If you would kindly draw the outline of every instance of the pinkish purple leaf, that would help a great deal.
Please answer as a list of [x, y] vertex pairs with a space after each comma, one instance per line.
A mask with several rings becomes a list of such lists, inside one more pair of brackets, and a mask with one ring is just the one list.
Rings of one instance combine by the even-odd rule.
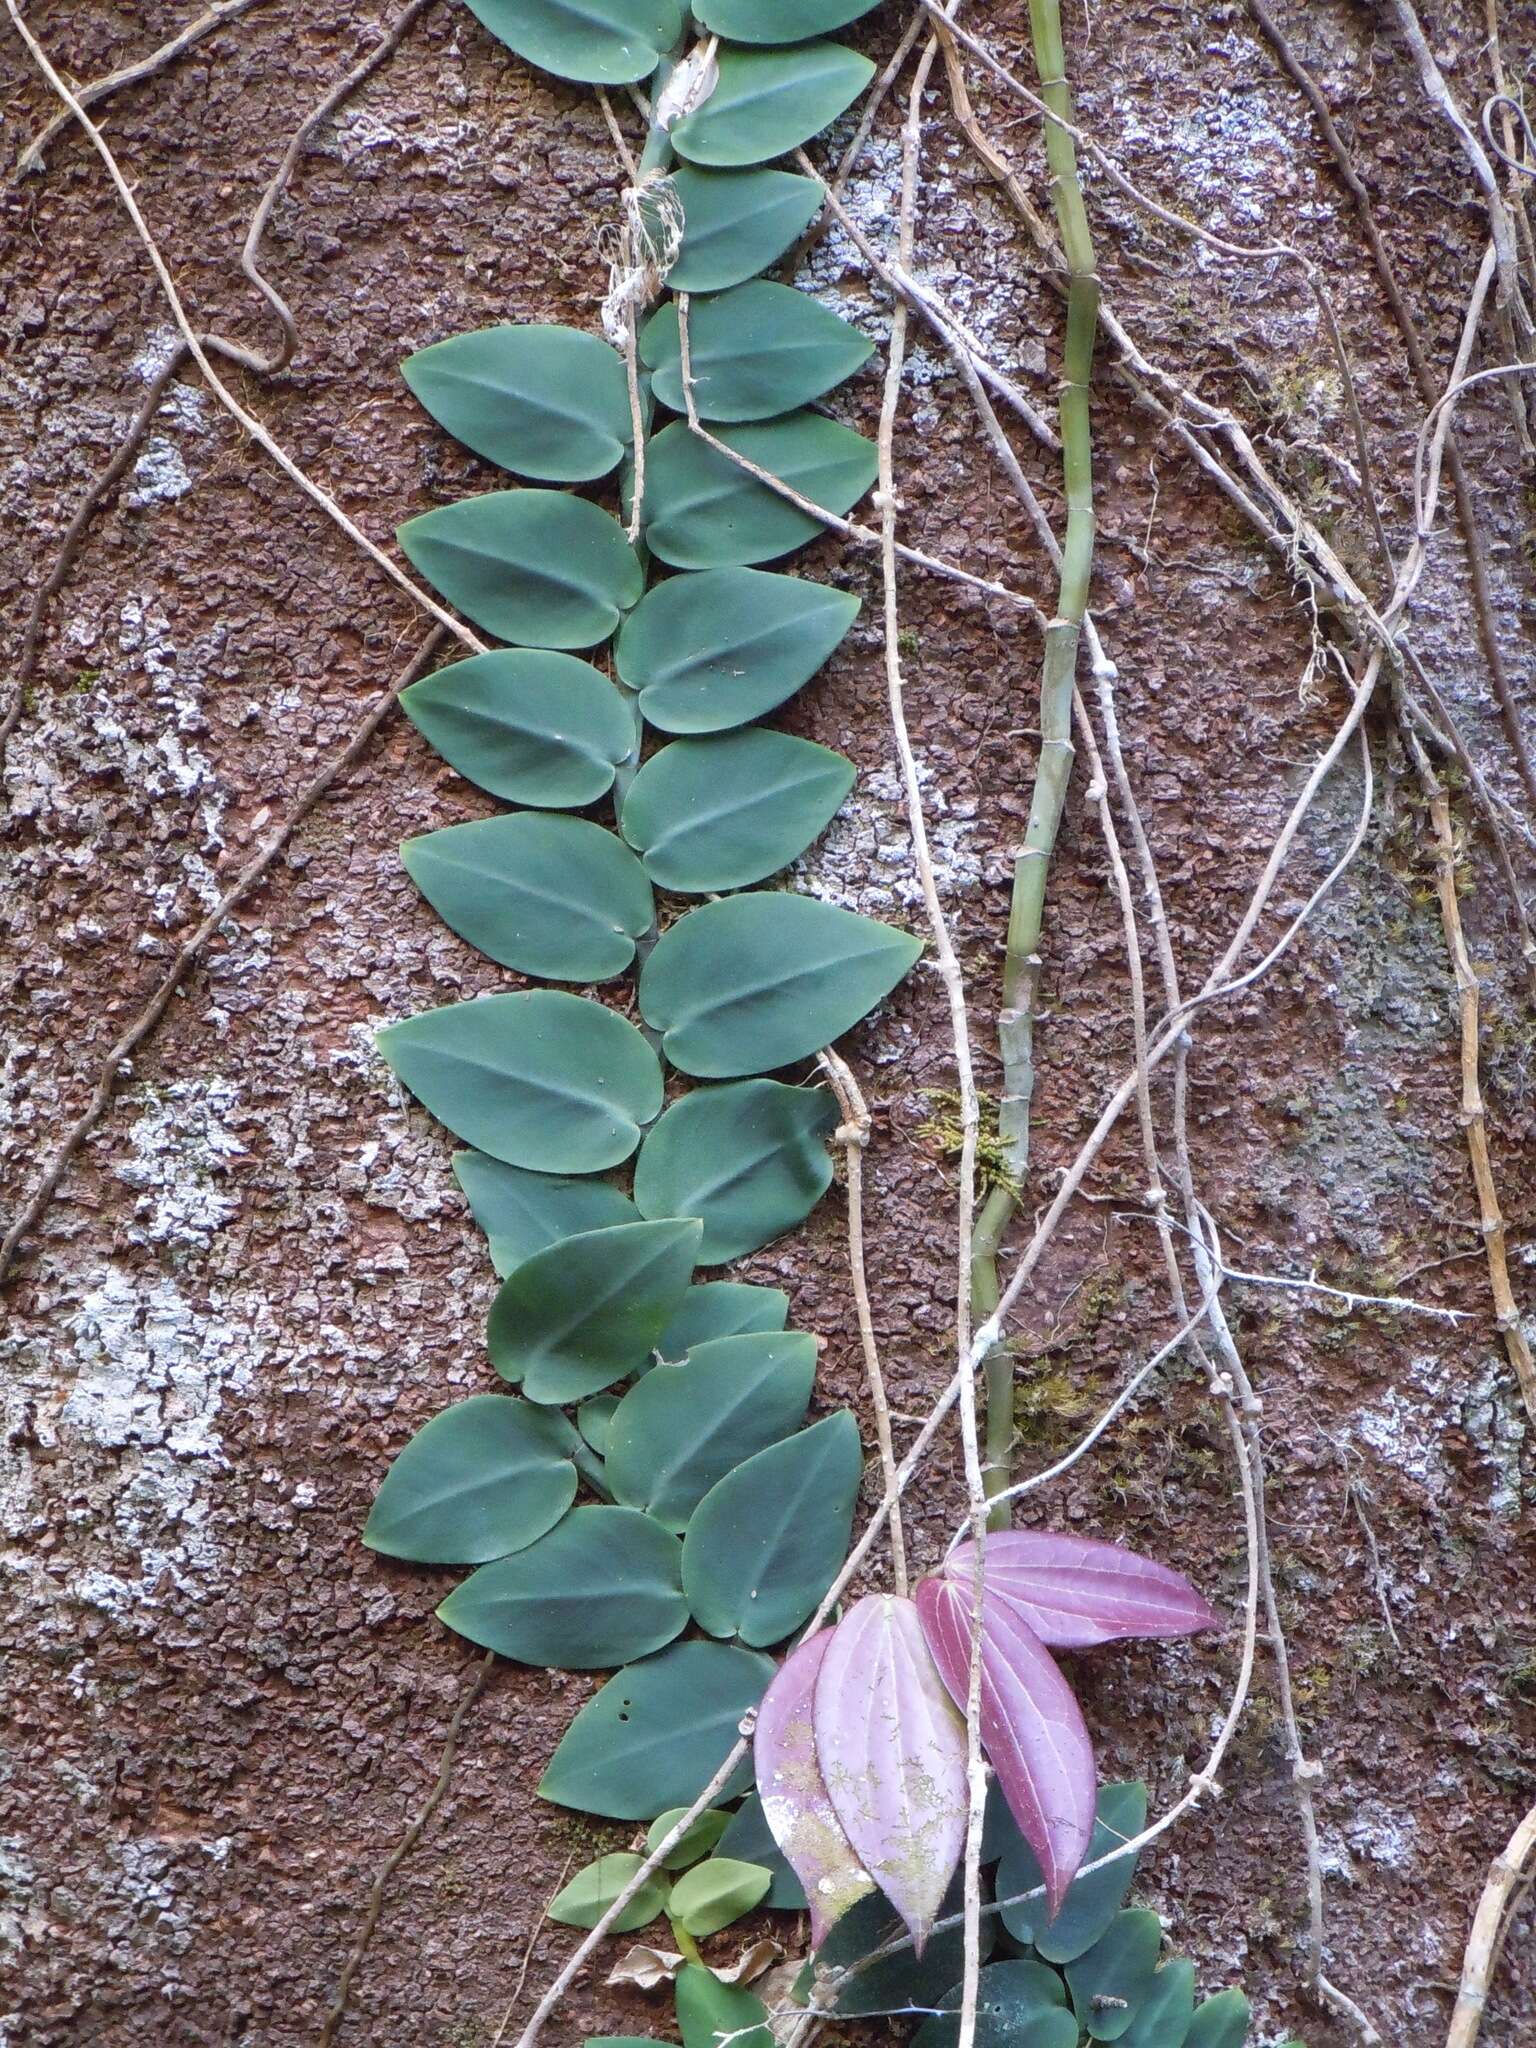
[[[1086, 1648], [1120, 1638], [1176, 1636], [1219, 1625], [1219, 1617], [1182, 1575], [1140, 1554], [1092, 1539], [1008, 1530], [988, 1536], [985, 1557], [988, 1600], [1007, 1604], [1044, 1644], [1054, 1648]], [[942, 1578], [968, 1591], [972, 1581], [974, 1546], [967, 1542], [952, 1552], [943, 1565]]]
[[[980, 1739], [1011, 1813], [1041, 1866], [1052, 1918], [1086, 1853], [1095, 1818], [1095, 1767], [1091, 1742], [1073, 1692], [1039, 1638], [1013, 1606], [992, 1600], [990, 1586], [982, 1602]], [[969, 1695], [972, 1591], [945, 1577], [920, 1583], [915, 1598], [927, 1645], [953, 1698], [963, 1705]]]
[[813, 1946], [819, 1948], [833, 1924], [857, 1901], [875, 1890], [874, 1882], [862, 1866], [839, 1821], [817, 1760], [813, 1716], [814, 1688], [834, 1632], [825, 1629], [800, 1644], [787, 1658], [759, 1704], [754, 1742], [755, 1771], [764, 1818], [775, 1841], [804, 1888], [810, 1915]]
[[865, 1870], [876, 1880], [909, 1930], [920, 1956], [964, 1843], [968, 1803], [965, 1732], [926, 1647], [915, 1604], [902, 1596], [870, 1595], [860, 1601], [831, 1633], [814, 1689], [813, 1716], [818, 1761], [835, 1813]]

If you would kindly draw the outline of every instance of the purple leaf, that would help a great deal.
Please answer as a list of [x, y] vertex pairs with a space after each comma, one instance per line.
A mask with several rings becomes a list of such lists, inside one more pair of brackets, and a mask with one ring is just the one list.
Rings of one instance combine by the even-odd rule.
[[[980, 1735], [1008, 1807], [1039, 1862], [1045, 1880], [1049, 1915], [1053, 1917], [1086, 1852], [1095, 1819], [1095, 1765], [1090, 1739], [1072, 1690], [1037, 1635], [1014, 1606], [992, 1600], [990, 1586], [983, 1601]], [[972, 1590], [944, 1577], [921, 1582], [915, 1598], [927, 1644], [953, 1698], [963, 1705], [969, 1695]]]
[[968, 1804], [965, 1732], [926, 1649], [916, 1607], [908, 1598], [872, 1594], [860, 1601], [831, 1633], [814, 1691], [813, 1714], [818, 1761], [834, 1810], [855, 1852], [906, 1925], [920, 1956], [963, 1846]]
[[[988, 1536], [985, 1557], [987, 1603], [1005, 1603], [1045, 1645], [1055, 1648], [1086, 1648], [1120, 1638], [1180, 1635], [1219, 1625], [1219, 1617], [1182, 1575], [1146, 1557], [1111, 1544], [1087, 1539], [1009, 1530]], [[968, 1542], [949, 1554], [941, 1574], [946, 1582], [970, 1589], [975, 1548]]]
[[809, 1908], [813, 1946], [819, 1948], [833, 1924], [856, 1902], [876, 1889], [873, 1881], [861, 1865], [839, 1821], [817, 1761], [813, 1717], [813, 1691], [834, 1632], [824, 1629], [792, 1650], [759, 1704], [754, 1742], [756, 1776], [764, 1818], [778, 1846], [803, 1886]]

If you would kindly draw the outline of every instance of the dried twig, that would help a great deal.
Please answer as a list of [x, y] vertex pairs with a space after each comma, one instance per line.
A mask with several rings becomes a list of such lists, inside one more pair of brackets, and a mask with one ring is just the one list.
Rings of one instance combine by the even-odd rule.
[[1461, 1981], [1447, 2039], [1447, 2048], [1475, 2048], [1508, 1915], [1515, 1897], [1531, 1883], [1531, 1865], [1536, 1856], [1536, 1807], [1519, 1824], [1506, 1847], [1493, 1863], [1475, 1915], [1465, 1955]]

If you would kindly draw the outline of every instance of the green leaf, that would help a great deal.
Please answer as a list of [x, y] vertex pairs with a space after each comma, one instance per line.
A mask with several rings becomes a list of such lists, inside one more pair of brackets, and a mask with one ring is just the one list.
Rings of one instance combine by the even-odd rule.
[[574, 1499], [577, 1475], [549, 1413], [505, 1396], [478, 1395], [453, 1405], [430, 1420], [397, 1455], [377, 1495], [363, 1532], [364, 1543], [382, 1554], [427, 1563], [481, 1563], [524, 1548], [556, 1524]]
[[727, 1985], [702, 1966], [690, 1963], [681, 1970], [675, 1984], [676, 2010], [685, 2048], [720, 2048], [721, 2039], [729, 2038], [730, 2048], [774, 2048], [774, 2037], [767, 2023], [767, 2009], [753, 1993], [738, 1985]]
[[438, 423], [477, 454], [521, 476], [557, 483], [591, 481], [607, 475], [619, 462], [633, 435], [624, 360], [597, 335], [561, 325], [500, 325], [455, 335], [410, 355], [400, 367], [410, 390]]
[[778, 1848], [764, 1818], [759, 1797], [754, 1791], [731, 1817], [718, 1843], [720, 1853], [762, 1865], [770, 1870], [774, 1882], [762, 1903], [772, 1908], [796, 1911], [806, 1908], [806, 1895], [800, 1882]]
[[673, 173], [672, 183], [683, 210], [684, 225], [680, 251], [667, 276], [667, 287], [677, 292], [708, 293], [730, 288], [756, 275], [785, 252], [820, 209], [823, 194], [816, 180], [778, 170], [714, 171], [682, 166]]
[[735, 1635], [753, 1647], [779, 1642], [811, 1615], [846, 1554], [863, 1463], [857, 1425], [846, 1409], [745, 1461], [716, 1484], [692, 1515], [683, 1547], [683, 1586], [693, 1617], [713, 1636]]
[[687, 1623], [688, 1611], [680, 1592], [678, 1540], [651, 1518], [623, 1506], [577, 1506], [548, 1533], [524, 1550], [481, 1566], [436, 1609], [439, 1619], [471, 1641], [521, 1663], [571, 1669], [610, 1668], [657, 1650], [672, 1640]]
[[602, 1180], [533, 1173], [471, 1150], [454, 1154], [452, 1168], [477, 1223], [487, 1237], [496, 1277], [503, 1278], [536, 1252], [570, 1235], [643, 1220], [631, 1201], [616, 1188]]
[[535, 649], [498, 649], [452, 664], [402, 692], [400, 704], [429, 743], [463, 776], [505, 801], [557, 809], [587, 805], [606, 794], [633, 741], [633, 711], [620, 691], [591, 665], [570, 655]]
[[920, 941], [896, 929], [810, 897], [761, 891], [712, 901], [686, 914], [661, 937], [641, 973], [640, 1006], [647, 1023], [664, 1035], [665, 1055], [683, 1072], [706, 1078], [726, 1078], [778, 1068], [808, 1056], [849, 1030], [905, 977], [921, 950]]
[[[631, 1852], [616, 1852], [602, 1856], [577, 1873], [556, 1896], [547, 1909], [547, 1917], [562, 1924], [591, 1930], [641, 1868], [643, 1858]], [[608, 1931], [614, 1935], [634, 1931], [657, 1917], [667, 1905], [668, 1886], [653, 1875], [648, 1878]]]
[[621, 823], [625, 838], [641, 853], [646, 873], [657, 886], [681, 893], [705, 893], [739, 888], [761, 880], [796, 859], [824, 829], [853, 785], [854, 764], [834, 751], [776, 731], [753, 728], [711, 738], [678, 740], [660, 750], [641, 768], [625, 799]]
[[[835, 1991], [832, 2010], [844, 2017], [874, 2016], [916, 2008], [935, 2009], [959, 1975], [963, 1965], [963, 1932], [958, 1923], [931, 1936], [920, 1958], [915, 1955], [903, 1924], [883, 1894], [876, 1892], [857, 1901], [833, 1926], [814, 1959], [817, 1971], [848, 1972]], [[941, 1905], [941, 1922], [959, 1915], [962, 1909], [962, 1879], [957, 1872]], [[981, 1956], [985, 1961], [996, 1939], [996, 1916], [983, 1914], [980, 1927]], [[905, 1945], [894, 1954], [863, 1968], [854, 1968], [876, 1950], [899, 1938]], [[809, 1967], [796, 1984], [797, 1995], [810, 1984]]]
[[527, 489], [489, 493], [446, 505], [405, 522], [396, 532], [399, 543], [413, 565], [453, 607], [496, 637], [535, 647], [579, 650], [606, 640], [641, 594], [644, 578], [636, 553], [612, 515], [584, 499], [556, 491]]
[[622, 681], [639, 694], [641, 712], [650, 723], [667, 732], [694, 734], [721, 731], [765, 714], [794, 693], [821, 667], [845, 636], [860, 608], [857, 597], [799, 578], [746, 569], [725, 569], [672, 578], [652, 588], [623, 623], [614, 652]]
[[643, 1377], [623, 1396], [610, 1428], [607, 1476], [616, 1497], [651, 1514], [666, 1527], [680, 1533], [711, 1487], [742, 1462], [791, 1434], [803, 1417], [814, 1382], [817, 1343], [809, 1334], [791, 1333], [736, 1335], [696, 1345], [682, 1364], [663, 1364]]
[[618, 836], [585, 819], [521, 812], [450, 826], [404, 842], [400, 853], [408, 873], [432, 906], [456, 933], [500, 964], [531, 976], [596, 983], [623, 973], [634, 961], [636, 940], [650, 929], [655, 914], [651, 889], [642, 866]]
[[765, 7], [762, 0], [694, 0], [692, 11], [699, 26], [741, 44], [786, 44], [831, 32], [869, 12], [877, 0], [773, 0], [773, 5]]
[[[789, 501], [678, 420], [649, 442], [645, 474], [644, 531], [646, 543], [658, 559], [675, 567], [700, 570], [765, 562], [806, 544], [824, 531], [824, 522]], [[773, 420], [720, 428], [715, 439], [824, 511], [845, 514], [873, 483], [878, 465], [875, 444], [851, 429], [813, 412], [797, 411]], [[543, 643], [574, 646], [591, 643], [575, 638]]]
[[[702, 1814], [690, 1825], [673, 1848], [662, 1860], [661, 1868], [670, 1871], [683, 1870], [711, 1852], [727, 1827], [730, 1816], [717, 1808]], [[651, 1825], [646, 1836], [646, 1851], [652, 1854], [674, 1826], [683, 1818], [688, 1809], [680, 1806], [660, 1815]]]
[[[1077, 2048], [1078, 2026], [1071, 2013], [1066, 2010], [1066, 1992], [1059, 1974], [1043, 1965], [1029, 1960], [1010, 1960], [989, 1965], [979, 1975], [975, 2037], [976, 2048]], [[941, 2011], [918, 2029], [911, 2048], [954, 2048], [959, 2032], [960, 1987], [955, 1986], [940, 2001]]]
[[700, 1263], [723, 1264], [754, 1251], [802, 1221], [825, 1192], [832, 1178], [832, 1161], [824, 1141], [839, 1119], [835, 1100], [827, 1090], [795, 1088], [761, 1079], [695, 1090], [671, 1106], [646, 1135], [635, 1169], [635, 1202], [643, 1217], [698, 1217], [703, 1223]]
[[[1045, 1897], [1002, 1909], [1003, 1924], [1016, 1940], [1032, 1944], [1046, 1961], [1064, 1965], [1084, 1953], [1100, 1939], [1121, 1907], [1134, 1875], [1138, 1857], [1128, 1856], [1073, 1881], [1054, 1920], [1049, 1920]], [[1142, 1782], [1103, 1785], [1098, 1793], [1096, 1822], [1084, 1862], [1091, 1863], [1143, 1831], [1147, 1817], [1147, 1788]], [[1008, 1899], [1043, 1885], [1044, 1879], [1039, 1863], [1015, 1826], [1010, 1825], [997, 1876], [997, 1898]]]
[[654, 2037], [644, 2037], [626, 2036], [620, 2037], [606, 2036], [604, 2037], [588, 2037], [583, 2044], [583, 2048], [671, 2048], [671, 2044], [659, 2041]]
[[691, 1349], [713, 1339], [737, 1335], [782, 1331], [787, 1322], [789, 1304], [787, 1294], [780, 1290], [745, 1283], [716, 1281], [691, 1286], [656, 1347], [664, 1360], [680, 1363]]
[[671, 128], [671, 140], [679, 156], [693, 163], [717, 167], [737, 167], [759, 163], [787, 152], [823, 130], [858, 97], [875, 73], [872, 61], [836, 43], [817, 41], [793, 49], [724, 47], [719, 53], [719, 80], [705, 103]]
[[553, 1173], [596, 1173], [627, 1159], [639, 1141], [640, 1128], [655, 1118], [662, 1104], [662, 1075], [656, 1056], [634, 1025], [598, 1002], [558, 991], [484, 996], [409, 1018], [378, 1033], [378, 1049], [400, 1080], [436, 1118], [468, 1144], [508, 1164]]
[[579, 1406], [577, 1413], [577, 1425], [584, 1439], [598, 1456], [607, 1460], [611, 1420], [619, 1404], [619, 1397], [612, 1394], [601, 1394], [588, 1399]]
[[680, 0], [468, 0], [468, 5], [482, 24], [518, 55], [553, 75], [585, 83], [611, 85], [635, 83], [649, 76], [661, 58], [679, 39], [687, 13]]
[[1121, 2048], [1182, 2048], [1187, 2039], [1194, 2012], [1195, 1966], [1187, 1960], [1175, 1960], [1158, 1970], [1126, 2033], [1122, 2037]]
[[688, 1871], [673, 1885], [669, 1916], [696, 1939], [703, 1939], [735, 1921], [762, 1902], [771, 1886], [772, 1872], [760, 1866], [716, 1856]]
[[[763, 420], [810, 403], [853, 374], [873, 354], [873, 345], [858, 330], [807, 294], [776, 283], [755, 280], [714, 297], [689, 301], [690, 369], [696, 408], [705, 421], [738, 422]], [[659, 401], [681, 415], [687, 410], [683, 384], [678, 307], [670, 300], [647, 321], [639, 336], [640, 359], [652, 375], [652, 390]]]
[[[610, 1818], [648, 1821], [669, 1808], [691, 1805], [741, 1738], [739, 1722], [757, 1703], [775, 1670], [772, 1659], [725, 1644], [687, 1640], [617, 1674], [582, 1708], [562, 1738], [537, 1789], [544, 1798], [564, 1806]], [[752, 1773], [749, 1756], [718, 1795], [721, 1802], [744, 1790]]]
[[1204, 2001], [1195, 2012], [1183, 2048], [1241, 2048], [1246, 2039], [1251, 2016], [1249, 2002], [1241, 1991], [1234, 1988], [1222, 1992]]
[[1138, 2008], [1152, 1989], [1163, 1935], [1157, 1914], [1146, 1910], [1120, 1911], [1095, 1946], [1066, 1966], [1066, 1975], [1078, 2020], [1094, 2041], [1116, 2041], [1127, 2031]]
[[681, 1219], [614, 1226], [567, 1238], [532, 1256], [504, 1281], [491, 1310], [487, 1337], [492, 1361], [505, 1379], [520, 1379], [530, 1399], [548, 1403], [569, 1403], [601, 1390], [645, 1363], [681, 1302], [697, 1256], [702, 1226], [694, 1219]]

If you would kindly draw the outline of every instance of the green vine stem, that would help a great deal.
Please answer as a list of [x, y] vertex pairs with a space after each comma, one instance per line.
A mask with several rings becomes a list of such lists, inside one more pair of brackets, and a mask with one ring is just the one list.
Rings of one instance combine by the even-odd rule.
[[[1090, 585], [1095, 541], [1090, 388], [1098, 316], [1099, 282], [1072, 131], [1073, 107], [1066, 71], [1059, 0], [1029, 0], [1032, 43], [1042, 94], [1050, 111], [1045, 138], [1055, 212], [1068, 271], [1067, 316], [1059, 412], [1067, 511], [1056, 612], [1046, 630], [1041, 682], [1041, 751], [1023, 846], [1016, 857], [998, 1032], [1004, 1074], [998, 1125], [1007, 1177], [993, 1186], [978, 1216], [972, 1255], [972, 1312], [979, 1325], [998, 1306], [997, 1256], [1027, 1173], [1034, 1078], [1034, 1023], [1041, 964], [1039, 948], [1048, 876], [1073, 764], [1072, 701], [1078, 648]], [[1007, 1489], [1013, 1429], [1013, 1360], [1005, 1342], [986, 1359], [986, 1487], [993, 1499]], [[1007, 1507], [993, 1507], [993, 1526], [1007, 1526]]]

